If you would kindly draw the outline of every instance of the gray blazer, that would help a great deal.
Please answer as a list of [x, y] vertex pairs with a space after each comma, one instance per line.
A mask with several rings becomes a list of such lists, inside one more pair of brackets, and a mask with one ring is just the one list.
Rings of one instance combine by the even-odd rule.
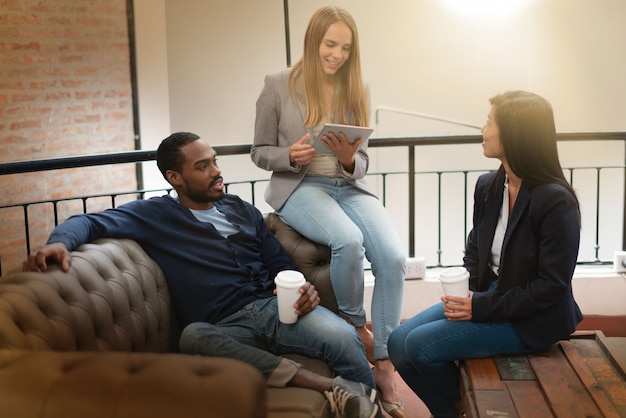
[[[265, 76], [264, 86], [256, 103], [256, 114], [254, 142], [251, 151], [251, 159], [258, 167], [272, 172], [270, 182], [265, 193], [265, 201], [276, 210], [280, 209], [291, 194], [297, 187], [307, 172], [308, 166], [291, 166], [289, 159], [289, 150], [291, 145], [297, 141], [308, 132], [313, 139], [313, 132], [304, 126], [304, 117], [306, 113], [305, 104], [300, 101], [289, 91], [288, 83], [290, 68], [281, 72]], [[355, 168], [353, 173], [349, 174], [340, 169], [343, 177], [354, 186], [368, 193], [373, 195], [364, 177], [369, 167], [369, 158], [367, 152], [368, 141], [364, 141], [355, 156]]]

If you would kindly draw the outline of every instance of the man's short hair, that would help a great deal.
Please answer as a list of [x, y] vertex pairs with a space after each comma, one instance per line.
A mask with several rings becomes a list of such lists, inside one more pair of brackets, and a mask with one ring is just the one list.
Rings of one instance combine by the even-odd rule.
[[184, 155], [181, 151], [181, 148], [190, 143], [201, 138], [196, 134], [188, 132], [178, 132], [172, 134], [163, 140], [157, 149], [156, 156], [157, 165], [163, 177], [167, 180], [166, 173], [169, 170], [180, 172], [185, 161]]

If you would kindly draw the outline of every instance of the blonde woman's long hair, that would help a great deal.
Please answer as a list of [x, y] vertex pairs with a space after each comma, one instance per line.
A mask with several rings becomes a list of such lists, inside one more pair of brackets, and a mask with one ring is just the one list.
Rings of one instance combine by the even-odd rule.
[[[333, 115], [338, 118], [338, 123], [362, 126], [369, 126], [369, 107], [367, 94], [361, 71], [359, 43], [356, 23], [350, 14], [342, 8], [327, 5], [314, 13], [309, 22], [304, 39], [304, 52], [301, 58], [294, 64], [290, 76], [289, 85], [290, 89], [306, 106], [305, 126], [310, 127], [317, 125], [324, 119], [323, 102], [323, 79], [325, 75], [319, 57], [319, 49], [324, 36], [330, 25], [339, 21], [344, 22], [352, 31], [352, 43], [349, 58], [335, 75], [335, 95], [336, 101], [333, 106]], [[298, 82], [302, 78], [302, 89], [298, 89]]]

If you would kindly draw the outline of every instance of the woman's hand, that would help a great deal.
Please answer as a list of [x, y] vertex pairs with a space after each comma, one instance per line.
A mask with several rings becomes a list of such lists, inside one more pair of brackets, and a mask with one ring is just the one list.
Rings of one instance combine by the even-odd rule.
[[345, 170], [352, 173], [354, 170], [355, 160], [354, 156], [358, 150], [363, 141], [360, 138], [353, 143], [350, 143], [345, 135], [340, 132], [338, 136], [331, 132], [327, 135], [324, 135], [321, 140], [324, 146], [325, 146], [334, 153]]
[[315, 151], [313, 147], [308, 143], [309, 137], [308, 133], [302, 137], [295, 143], [291, 145], [289, 153], [290, 163], [302, 166], [310, 163], [313, 157]]
[[468, 297], [448, 296], [444, 296], [442, 297], [444, 313], [448, 320], [455, 321], [468, 321], [472, 319], [472, 297], [473, 293], [470, 291]]

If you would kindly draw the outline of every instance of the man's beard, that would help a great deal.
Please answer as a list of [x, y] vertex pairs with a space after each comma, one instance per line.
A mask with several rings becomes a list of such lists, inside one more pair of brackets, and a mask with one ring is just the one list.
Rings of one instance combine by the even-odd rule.
[[223, 190], [219, 195], [215, 195], [207, 194], [206, 190], [197, 190], [192, 187], [187, 181], [185, 181], [186, 187], [186, 196], [191, 200], [197, 202], [204, 203], [208, 203], [220, 200], [224, 197], [225, 193]]

